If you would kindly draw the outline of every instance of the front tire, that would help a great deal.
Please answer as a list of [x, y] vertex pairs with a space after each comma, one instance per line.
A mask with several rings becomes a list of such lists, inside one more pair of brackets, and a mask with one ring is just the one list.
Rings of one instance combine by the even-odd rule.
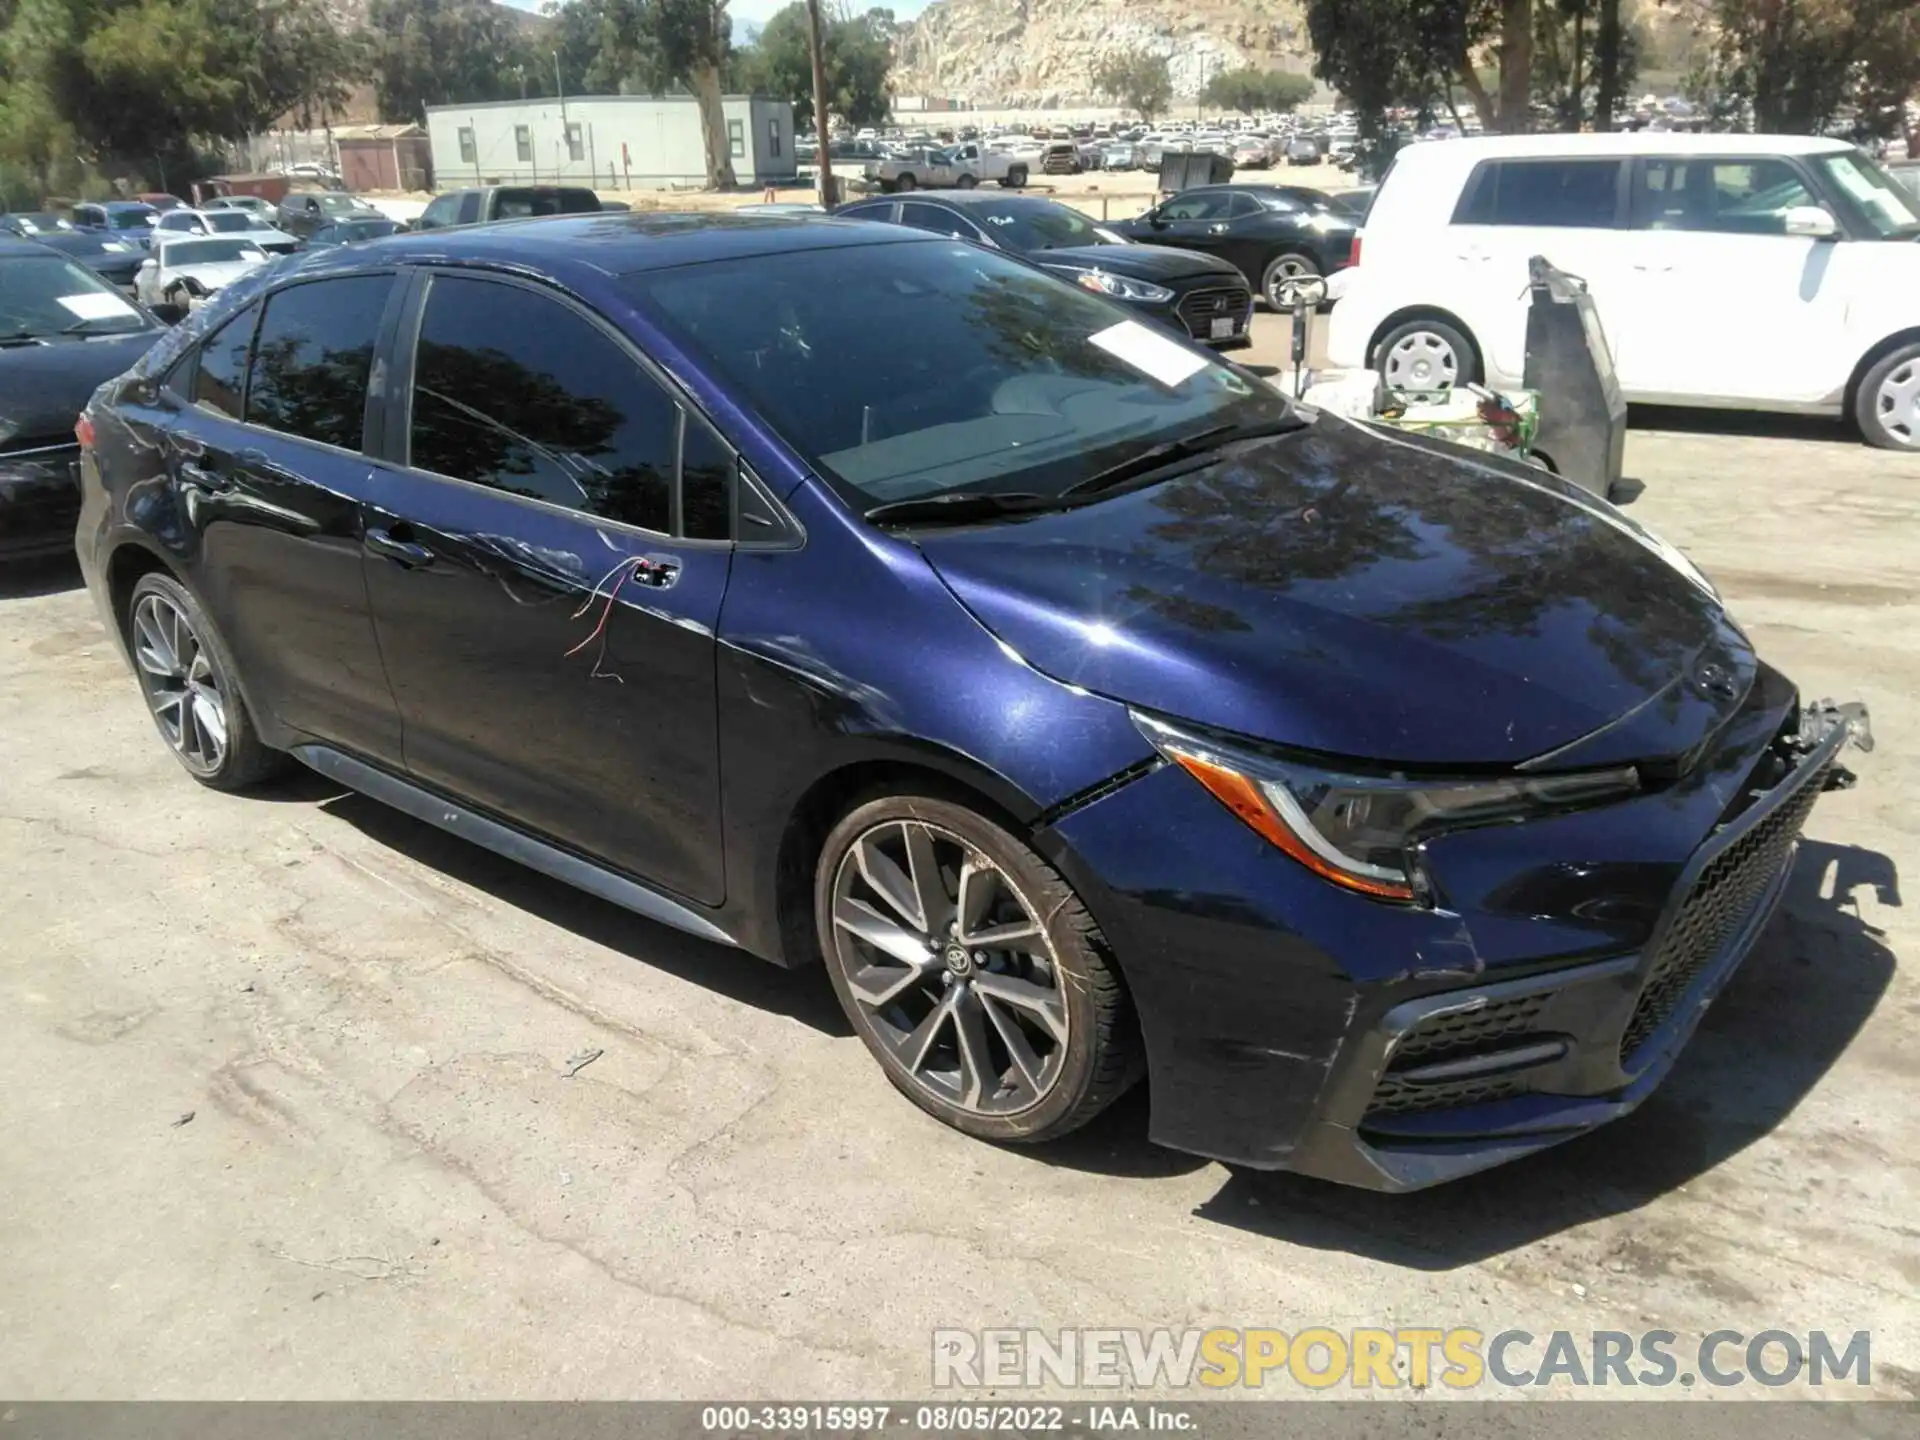
[[211, 788], [228, 792], [255, 785], [287, 769], [288, 757], [261, 744], [235, 680], [235, 667], [222, 641], [195, 598], [172, 577], [155, 572], [139, 578], [129, 598], [126, 620], [128, 647], [143, 694], [160, 736], [190, 776]]
[[1127, 1089], [1140, 1071], [1139, 1044], [1127, 992], [1089, 913], [1062, 877], [1006, 829], [961, 805], [925, 796], [898, 794], [863, 803], [842, 819], [825, 840], [816, 872], [815, 905], [819, 938], [837, 996], [857, 1031], [896, 1088], [926, 1112], [964, 1133], [996, 1142], [1051, 1141], [1085, 1124]]
[[1880, 448], [1920, 450], [1920, 344], [1910, 344], [1894, 351], [1875, 364], [1863, 378], [1855, 397], [1854, 417], [1867, 443]]
[[1374, 365], [1390, 388], [1418, 391], [1440, 391], [1479, 380], [1478, 358], [1469, 340], [1455, 326], [1437, 319], [1422, 318], [1401, 323], [1386, 334], [1374, 352]]

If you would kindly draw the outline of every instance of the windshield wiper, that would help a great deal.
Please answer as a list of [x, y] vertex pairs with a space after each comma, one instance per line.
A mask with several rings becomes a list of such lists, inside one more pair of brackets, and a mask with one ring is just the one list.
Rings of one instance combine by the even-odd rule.
[[958, 490], [883, 503], [864, 512], [864, 519], [878, 523], [917, 521], [932, 521], [940, 523], [965, 523], [975, 519], [1035, 513], [1062, 507], [1059, 499], [1030, 492], [989, 492]]
[[1061, 499], [1071, 505], [1075, 498], [1106, 494], [1132, 482], [1147, 482], [1170, 477], [1169, 469], [1180, 461], [1207, 456], [1233, 443], [1293, 433], [1310, 423], [1294, 412], [1276, 419], [1252, 423], [1218, 425], [1175, 440], [1149, 447], [1129, 458], [1087, 476], [1062, 492]]

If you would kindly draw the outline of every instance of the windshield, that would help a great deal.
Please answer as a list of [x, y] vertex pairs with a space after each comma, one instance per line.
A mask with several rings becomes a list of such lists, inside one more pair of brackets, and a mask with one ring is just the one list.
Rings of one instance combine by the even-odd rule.
[[168, 267], [226, 263], [247, 259], [265, 260], [267, 256], [257, 244], [246, 240], [198, 239], [187, 241], [169, 242], [164, 246], [161, 256], [161, 263]]
[[1920, 200], [1905, 190], [1876, 162], [1856, 151], [1819, 156], [1818, 163], [1829, 179], [1853, 201], [1862, 218], [1878, 238], [1887, 239], [1920, 234]]
[[149, 319], [86, 269], [51, 251], [43, 256], [10, 257], [0, 265], [0, 342], [62, 335], [127, 333], [150, 329]]
[[696, 265], [627, 277], [629, 292], [860, 509], [954, 491], [1058, 495], [1072, 485], [1149, 447], [1208, 429], [1285, 417], [1285, 401], [1207, 353], [1132, 318], [1126, 310], [1000, 254], [947, 240], [850, 246]]
[[1089, 218], [1065, 205], [1042, 200], [1006, 199], [971, 205], [966, 210], [1004, 249], [1019, 252], [1108, 243], [1102, 233]]
[[245, 232], [256, 228], [256, 222], [253, 217], [245, 212], [224, 210], [209, 213], [204, 217], [210, 228], [214, 233], [236, 233]]
[[343, 215], [371, 208], [355, 197], [335, 194], [318, 196], [319, 207], [325, 214]]

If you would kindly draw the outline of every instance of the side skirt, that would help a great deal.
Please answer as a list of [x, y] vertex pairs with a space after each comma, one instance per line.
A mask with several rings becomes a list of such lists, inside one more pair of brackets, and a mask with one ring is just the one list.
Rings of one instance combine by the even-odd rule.
[[687, 906], [603, 866], [461, 806], [419, 786], [323, 745], [305, 743], [290, 750], [296, 759], [321, 774], [404, 813], [644, 917], [719, 944], [732, 946], [737, 943], [729, 934]]

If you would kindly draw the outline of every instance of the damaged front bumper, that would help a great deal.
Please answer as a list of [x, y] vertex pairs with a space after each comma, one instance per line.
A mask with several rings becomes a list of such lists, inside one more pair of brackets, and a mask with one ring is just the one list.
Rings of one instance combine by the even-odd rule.
[[1445, 895], [1435, 908], [1383, 905], [1338, 891], [1254, 835], [1176, 767], [1162, 767], [1063, 818], [1037, 838], [1093, 909], [1133, 992], [1147, 1049], [1155, 1142], [1253, 1168], [1287, 1169], [1377, 1190], [1413, 1190], [1478, 1171], [1584, 1133], [1633, 1109], [1662, 1081], [1710, 1004], [1748, 952], [1784, 892], [1802, 827], [1819, 793], [1852, 784], [1840, 752], [1873, 743], [1863, 706], [1801, 703], [1786, 680], [1764, 667], [1748, 699], [1687, 770], [1630, 801], [1520, 824], [1456, 832], [1429, 850]]
[[1710, 1004], [1745, 959], [1785, 891], [1803, 826], [1819, 793], [1852, 787], [1855, 777], [1838, 762], [1843, 748], [1873, 749], [1865, 705], [1822, 702], [1802, 709], [1797, 730], [1778, 739], [1744, 808], [1696, 850], [1646, 946], [1637, 952], [1504, 983], [1428, 996], [1399, 1005], [1353, 1042], [1312, 1123], [1303, 1132], [1287, 1168], [1373, 1189], [1408, 1191], [1459, 1177], [1569, 1139], [1634, 1110], [1664, 1080]]

